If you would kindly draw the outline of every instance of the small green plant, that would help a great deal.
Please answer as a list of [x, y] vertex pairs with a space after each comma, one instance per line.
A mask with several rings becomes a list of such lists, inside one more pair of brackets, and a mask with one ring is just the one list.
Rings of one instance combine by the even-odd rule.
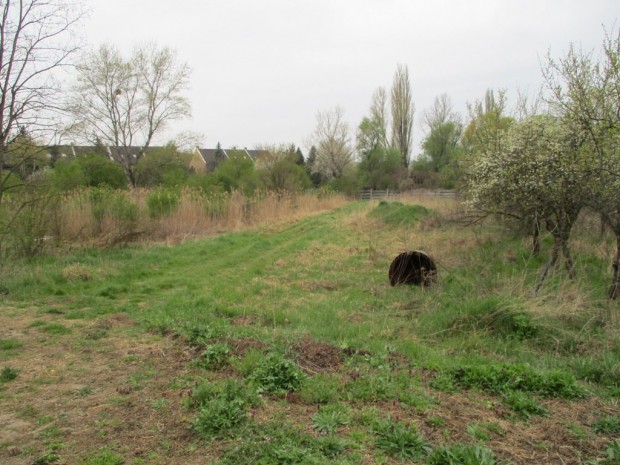
[[85, 386], [76, 391], [74, 395], [76, 397], [85, 397], [93, 393], [93, 389], [91, 387], [87, 386]]
[[524, 418], [530, 418], [531, 416], [538, 415], [544, 416], [548, 415], [548, 411], [537, 403], [536, 400], [526, 393], [519, 391], [511, 391], [506, 394], [504, 400], [505, 404], [518, 414]]
[[467, 366], [455, 369], [450, 372], [455, 385], [468, 389], [476, 388], [489, 393], [505, 393], [511, 391], [522, 391], [534, 393], [546, 397], [558, 397], [571, 399], [581, 397], [585, 394], [584, 390], [578, 385], [573, 375], [564, 371], [554, 371], [547, 373], [539, 373], [527, 365], [497, 364], [477, 365]]
[[467, 426], [467, 433], [473, 438], [478, 441], [482, 442], [486, 442], [490, 439], [490, 435], [483, 426], [477, 423], [474, 423]]
[[318, 449], [320, 450], [323, 455], [330, 459], [332, 459], [344, 453], [347, 446], [347, 442], [337, 437], [337, 436], [330, 435], [328, 436], [322, 437], [317, 440]]
[[447, 373], [437, 373], [430, 383], [430, 386], [435, 389], [444, 392], [452, 393], [457, 391], [457, 387], [455, 385], [453, 376]]
[[340, 398], [340, 388], [341, 382], [339, 378], [333, 375], [323, 374], [319, 374], [314, 376], [307, 378], [300, 389], [299, 394], [301, 400], [309, 404], [325, 404], [333, 402], [337, 402]]
[[254, 465], [258, 464], [273, 465], [322, 465], [346, 463], [333, 460], [343, 453], [346, 446], [344, 442], [335, 437], [328, 437], [316, 439], [299, 431], [293, 425], [278, 423], [259, 424], [252, 425], [244, 432], [244, 436], [225, 449], [221, 455], [218, 465]]
[[123, 456], [115, 452], [109, 447], [103, 447], [96, 452], [91, 454], [87, 455], [85, 461], [87, 465], [121, 465], [126, 462]]
[[0, 351], [11, 351], [19, 349], [23, 347], [23, 343], [15, 339], [0, 339]]
[[71, 329], [61, 324], [57, 323], [48, 323], [40, 327], [40, 331], [41, 331], [47, 334], [54, 335], [65, 335], [71, 333]]
[[455, 444], [448, 446], [440, 446], [434, 449], [426, 461], [430, 465], [494, 465], [497, 463], [493, 452], [489, 449], [480, 445], [462, 444]]
[[6, 383], [16, 379], [18, 375], [19, 371], [19, 370], [6, 366], [0, 372], [0, 382], [2, 383]]
[[594, 423], [592, 427], [595, 432], [601, 434], [620, 434], [620, 416], [614, 415], [608, 415], [601, 418]]
[[200, 361], [200, 365], [206, 369], [215, 370], [221, 369], [227, 363], [230, 350], [228, 344], [224, 343], [216, 343], [208, 345], [201, 355]]
[[247, 420], [249, 413], [247, 408], [258, 403], [254, 393], [247, 388], [243, 383], [235, 381], [227, 381], [223, 383], [202, 383], [192, 394], [189, 406], [198, 408], [198, 413], [191, 422], [191, 428], [201, 436], [207, 438], [213, 438], [226, 436], [237, 427]]
[[158, 410], [163, 408], [166, 407], [167, 403], [167, 400], [162, 398], [163, 399], [157, 399], [151, 402], [151, 408], [155, 410]]
[[273, 352], [264, 357], [251, 374], [249, 378], [256, 386], [259, 393], [280, 393], [298, 390], [301, 386], [304, 379], [304, 374], [294, 361], [286, 358], [279, 353]]
[[593, 465], [620, 465], [620, 442], [614, 441], [608, 445], [605, 451], [605, 458], [589, 462]]
[[348, 425], [351, 419], [351, 411], [347, 406], [340, 404], [333, 404], [321, 407], [316, 414], [312, 417], [313, 423], [313, 428], [322, 433], [327, 433], [332, 434], [337, 432], [340, 427]]
[[435, 428], [439, 428], [445, 426], [447, 422], [444, 418], [438, 416], [435, 416], [428, 418], [425, 423], [429, 426]]
[[[213, 343], [217, 338], [221, 338], [224, 334], [220, 328], [209, 325], [200, 324], [198, 325], [193, 325], [189, 324], [189, 325], [181, 327], [180, 331], [185, 335], [189, 344], [196, 347], [205, 347]], [[176, 322], [175, 324], [172, 326], [176, 326]]]
[[428, 454], [430, 450], [430, 445], [420, 434], [415, 426], [398, 421], [394, 421], [390, 418], [376, 421], [373, 427], [373, 431], [376, 436], [376, 447], [382, 450], [391, 456], [405, 460], [420, 460]]
[[52, 464], [59, 461], [60, 458], [56, 453], [52, 452], [48, 452], [44, 454], [40, 456], [39, 456], [33, 460], [32, 465], [45, 465]]

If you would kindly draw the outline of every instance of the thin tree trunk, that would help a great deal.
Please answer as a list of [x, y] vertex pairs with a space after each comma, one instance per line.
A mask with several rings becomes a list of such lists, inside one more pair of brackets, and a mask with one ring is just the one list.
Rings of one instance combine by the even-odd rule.
[[551, 259], [547, 264], [543, 272], [535, 289], [535, 293], [538, 293], [539, 289], [541, 288], [544, 281], [545, 280], [550, 269], [556, 265], [560, 250], [561, 246], [559, 239], [554, 238], [554, 243], [551, 255]]
[[616, 233], [617, 248], [613, 263], [612, 262], [613, 272], [612, 285], [609, 291], [609, 299], [613, 300], [617, 299], [620, 294], [620, 233]]
[[569, 279], [574, 279], [575, 275], [574, 266], [574, 262], [572, 258], [568, 244], [568, 240], [563, 239], [561, 240], [562, 246], [562, 251], [565, 261], [565, 265], [568, 275]]
[[534, 218], [533, 228], [532, 235], [532, 252], [533, 256], [538, 257], [540, 254], [540, 223], [538, 219], [537, 214]]

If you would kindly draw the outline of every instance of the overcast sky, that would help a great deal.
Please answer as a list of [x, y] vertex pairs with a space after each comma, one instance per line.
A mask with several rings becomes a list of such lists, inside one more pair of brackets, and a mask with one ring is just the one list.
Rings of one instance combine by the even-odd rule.
[[306, 143], [315, 126], [317, 111], [342, 106], [354, 139], [355, 129], [368, 110], [372, 94], [379, 85], [389, 89], [398, 62], [408, 66], [416, 111], [414, 157], [422, 134], [419, 126], [420, 116], [438, 94], [447, 93], [460, 113], [466, 115], [466, 103], [482, 97], [487, 88], [505, 88], [514, 93], [517, 88], [535, 91], [542, 83], [540, 65], [549, 50], [553, 56], [561, 56], [572, 41], [586, 50], [598, 49], [603, 37], [603, 26], [612, 29], [620, 16], [620, 2], [616, 0], [315, 0], [90, 0], [91, 14], [84, 26], [88, 41], [93, 47], [108, 42], [127, 52], [136, 44], [151, 41], [174, 48], [192, 69], [189, 96], [193, 110], [191, 120], [172, 123], [163, 139], [170, 139], [178, 132], [190, 130], [204, 134], [203, 147], [214, 147], [218, 141], [225, 147], [235, 146], [253, 148], [258, 144], [295, 143], [306, 152]]

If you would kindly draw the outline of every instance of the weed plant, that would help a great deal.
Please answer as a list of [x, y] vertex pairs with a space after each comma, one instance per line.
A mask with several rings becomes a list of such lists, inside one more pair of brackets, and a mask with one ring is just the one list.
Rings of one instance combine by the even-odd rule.
[[121, 465], [125, 463], [125, 459], [124, 456], [116, 452], [112, 449], [108, 447], [102, 447], [96, 452], [89, 454], [85, 457], [85, 461], [86, 465]]
[[512, 391], [507, 393], [504, 398], [504, 403], [520, 416], [527, 419], [535, 415], [547, 416], [549, 413], [546, 409], [539, 405], [537, 401], [527, 393], [520, 391]]
[[331, 464], [340, 465], [361, 463], [357, 461], [349, 461], [345, 449], [345, 444], [340, 440], [333, 438], [328, 439], [322, 438], [318, 439], [298, 431], [294, 426], [288, 424], [274, 423], [259, 425], [252, 425], [245, 431], [242, 439], [230, 444], [222, 454], [216, 465], [254, 465], [258, 464], [271, 465], [327, 465]]
[[236, 381], [226, 381], [222, 383], [203, 383], [193, 390], [189, 401], [188, 406], [197, 408], [198, 412], [190, 423], [191, 429], [201, 437], [208, 439], [224, 437], [231, 435], [248, 419], [249, 413], [248, 409], [258, 402], [256, 395], [243, 383]]
[[291, 391], [297, 391], [301, 386], [305, 377], [302, 371], [295, 362], [276, 352], [272, 352], [263, 357], [249, 376], [249, 380], [256, 386], [259, 393], [269, 393], [280, 394]]
[[434, 449], [428, 458], [426, 463], [429, 465], [494, 465], [498, 464], [493, 453], [490, 449], [479, 445], [463, 444], [456, 444], [448, 446], [440, 446]]
[[590, 461], [591, 465], [620, 465], [620, 442], [614, 441], [608, 445], [605, 451], [605, 456], [603, 459]]
[[425, 440], [420, 434], [415, 426], [389, 418], [382, 420], [377, 420], [373, 426], [373, 431], [376, 436], [375, 446], [390, 456], [405, 460], [411, 460], [418, 461], [425, 457], [431, 450], [430, 443]]
[[230, 349], [227, 343], [214, 343], [206, 346], [205, 350], [202, 352], [199, 364], [205, 369], [214, 370], [218, 370], [225, 366], [228, 362]]
[[599, 434], [620, 435], [620, 415], [606, 415], [595, 422], [592, 426], [593, 431]]
[[455, 384], [460, 387], [467, 389], [475, 388], [490, 393], [505, 393], [511, 391], [521, 391], [534, 393], [546, 397], [557, 397], [571, 399], [583, 397], [586, 393], [577, 383], [573, 375], [559, 370], [545, 373], [536, 371], [527, 365], [509, 364], [490, 364], [488, 365], [475, 365], [454, 369], [450, 374]]
[[20, 371], [16, 369], [8, 366], [4, 366], [2, 370], [0, 370], [0, 383], [6, 383], [15, 380], [18, 376], [19, 372]]
[[341, 427], [349, 424], [351, 420], [351, 409], [342, 404], [327, 404], [329, 405], [322, 406], [312, 418], [314, 429], [321, 433], [332, 434], [336, 433]]

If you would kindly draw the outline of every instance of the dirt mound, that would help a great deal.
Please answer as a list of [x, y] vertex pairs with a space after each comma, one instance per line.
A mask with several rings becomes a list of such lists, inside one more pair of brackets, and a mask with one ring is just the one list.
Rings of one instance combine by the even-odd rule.
[[296, 361], [303, 370], [310, 374], [314, 374], [322, 372], [337, 370], [343, 364], [344, 355], [343, 351], [339, 348], [329, 344], [319, 342], [306, 338], [293, 347], [296, 355]]

